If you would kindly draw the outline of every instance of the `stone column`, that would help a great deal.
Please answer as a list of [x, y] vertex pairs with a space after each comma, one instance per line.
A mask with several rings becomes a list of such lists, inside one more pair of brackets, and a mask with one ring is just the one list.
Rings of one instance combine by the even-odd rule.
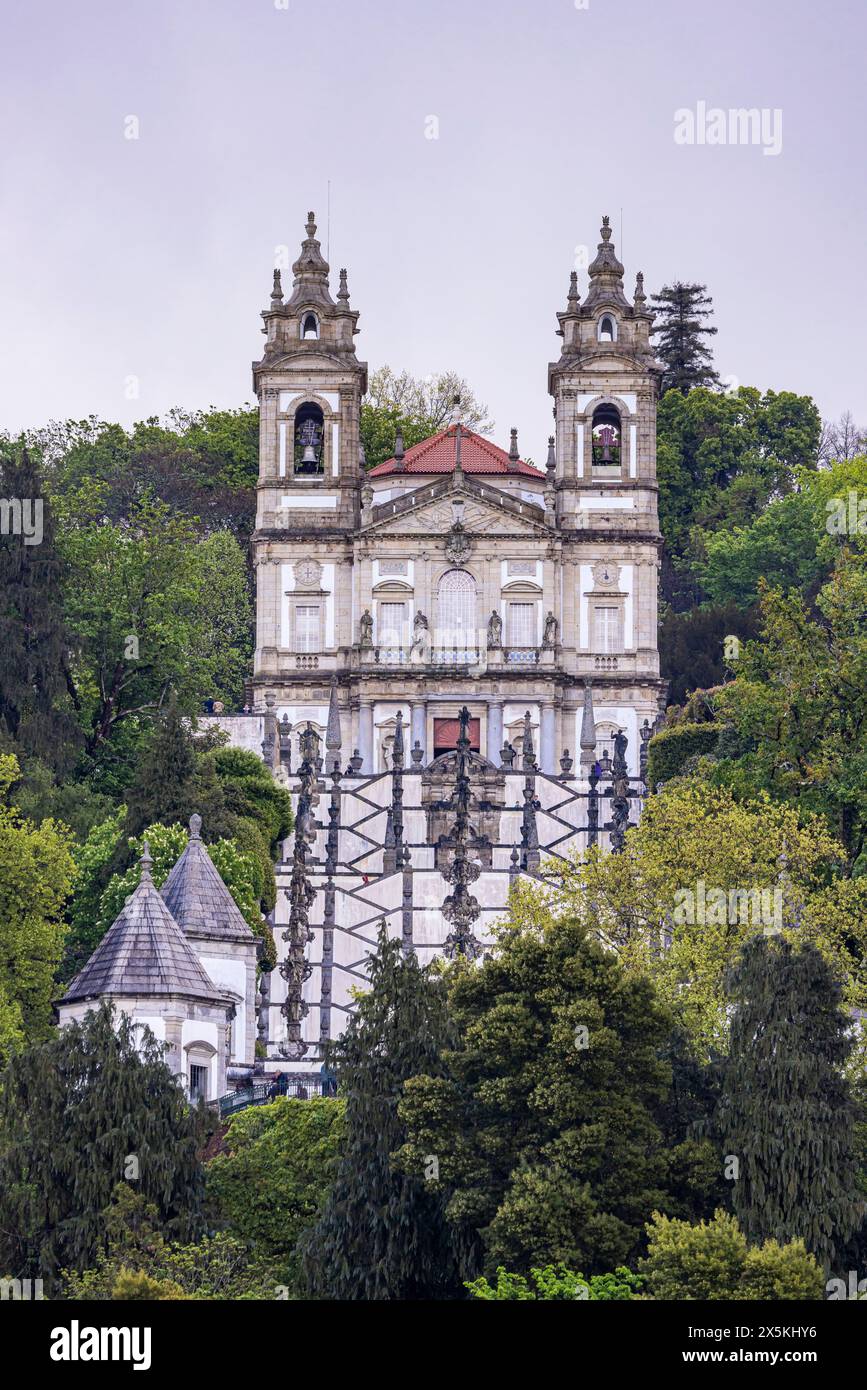
[[490, 697], [488, 701], [487, 714], [487, 757], [496, 767], [500, 767], [500, 756], [504, 738], [503, 729], [503, 698]]
[[543, 702], [541, 708], [540, 731], [540, 765], [543, 772], [550, 774], [555, 773], [556, 743], [556, 711], [552, 702]]
[[369, 776], [374, 772], [373, 751], [373, 703], [371, 698], [362, 696], [360, 700], [359, 715], [359, 752], [363, 760], [361, 771], [362, 775]]
[[411, 717], [410, 748], [407, 752], [406, 765], [410, 767], [414, 766], [410, 759], [409, 754], [417, 740], [423, 750], [426, 750], [426, 727], [427, 709], [425, 701], [411, 701]]

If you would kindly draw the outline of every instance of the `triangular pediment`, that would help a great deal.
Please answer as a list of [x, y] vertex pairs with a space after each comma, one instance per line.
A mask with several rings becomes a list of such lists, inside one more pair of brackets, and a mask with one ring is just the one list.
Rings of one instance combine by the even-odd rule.
[[371, 522], [363, 529], [381, 534], [440, 536], [450, 532], [455, 519], [452, 503], [458, 498], [464, 503], [462, 519], [463, 530], [470, 536], [499, 535], [542, 536], [548, 531], [541, 500], [539, 505], [505, 495], [495, 487], [466, 478], [458, 484], [451, 479], [437, 481], [374, 507]]

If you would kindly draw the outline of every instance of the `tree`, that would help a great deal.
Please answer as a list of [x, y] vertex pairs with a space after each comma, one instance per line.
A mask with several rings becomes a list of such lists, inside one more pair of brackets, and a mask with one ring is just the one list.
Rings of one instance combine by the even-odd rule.
[[161, 1227], [168, 1237], [188, 1239], [198, 1231], [203, 1176], [196, 1152], [202, 1139], [201, 1123], [163, 1060], [163, 1048], [148, 1030], [135, 1030], [126, 1014], [115, 1018], [110, 1004], [105, 1005], [63, 1028], [54, 1038], [13, 1058], [0, 1080], [0, 1266], [20, 1276], [53, 1280], [61, 1269], [82, 1270], [94, 1264], [103, 1237], [104, 1213], [116, 1184], [135, 1160], [137, 1191], [156, 1206]]
[[718, 719], [729, 722], [741, 740], [740, 750], [717, 770], [717, 776], [747, 794], [766, 789], [773, 797], [827, 818], [846, 851], [848, 873], [860, 874], [867, 865], [864, 858], [867, 814], [863, 791], [867, 775], [867, 631], [863, 620], [867, 602], [867, 573], [862, 556], [847, 546], [841, 550], [828, 583], [819, 592], [813, 609], [799, 595], [761, 586], [761, 637], [742, 648], [735, 667], [736, 679], [721, 688], [716, 698]]
[[70, 712], [67, 685], [69, 673], [68, 639], [61, 600], [62, 563], [56, 546], [54, 512], [44, 490], [41, 474], [31, 453], [20, 444], [0, 443], [0, 493], [11, 520], [0, 531], [0, 680], [0, 733], [23, 759], [38, 758], [51, 767], [66, 771], [74, 758], [78, 731]]
[[693, 608], [687, 612], [676, 612], [667, 606], [662, 616], [658, 631], [661, 675], [669, 680], [668, 700], [670, 705], [679, 705], [685, 702], [691, 693], [721, 685], [730, 673], [730, 662], [726, 661], [726, 639], [734, 636], [742, 643], [757, 635], [758, 615], [753, 610], [743, 611], [734, 601]]
[[127, 813], [124, 830], [128, 837], [139, 835], [146, 825], [158, 822], [166, 825], [187, 823], [194, 810], [200, 813], [195, 738], [180, 710], [176, 697], [172, 695], [155, 726], [127, 794]]
[[643, 1224], [655, 1208], [672, 1209], [668, 1186], [671, 1158], [664, 1146], [660, 1120], [671, 1082], [671, 1069], [660, 1054], [671, 1034], [671, 1020], [647, 977], [625, 971], [612, 951], [603, 949], [577, 920], [541, 915], [538, 927], [521, 921], [517, 904], [491, 953], [480, 966], [451, 972], [449, 998], [458, 1041], [443, 1054], [444, 1076], [433, 1071], [408, 1081], [400, 1111], [408, 1127], [408, 1140], [398, 1157], [405, 1171], [421, 1175], [436, 1161], [435, 1185], [447, 1199], [446, 1214], [462, 1247], [473, 1250], [473, 1264], [490, 1278], [500, 1265], [519, 1274], [551, 1263], [600, 1275], [629, 1260], [640, 1247]]
[[465, 379], [452, 371], [417, 379], [406, 371], [396, 373], [386, 365], [372, 374], [361, 411], [361, 438], [369, 468], [393, 456], [397, 427], [401, 428], [406, 449], [460, 420], [465, 427], [488, 434], [494, 426], [487, 416], [487, 407], [478, 401]]
[[9, 803], [9, 792], [20, 772], [15, 757], [0, 754], [0, 1061], [4, 1062], [27, 1040], [41, 1040], [50, 1034], [52, 1023], [51, 1002], [54, 992], [54, 978], [62, 953], [65, 930], [63, 910], [73, 882], [75, 869], [71, 851], [71, 837], [66, 828], [48, 819], [38, 826], [24, 819]]
[[662, 387], [663, 392], [673, 388], [686, 396], [693, 387], [713, 385], [718, 379], [711, 352], [703, 339], [715, 335], [718, 330], [705, 322], [712, 314], [712, 298], [705, 293], [706, 285], [676, 281], [652, 296], [652, 306], [656, 321], [651, 331], [657, 354], [665, 366]]
[[649, 1237], [648, 1256], [642, 1263], [648, 1297], [657, 1300], [786, 1300], [821, 1299], [824, 1291], [822, 1269], [799, 1238], [783, 1244], [771, 1239], [758, 1246], [750, 1246], [735, 1217], [719, 1209], [712, 1220], [693, 1225], [655, 1213], [647, 1228]]
[[625, 1301], [632, 1299], [640, 1290], [644, 1282], [643, 1278], [620, 1266], [613, 1274], [597, 1275], [588, 1279], [561, 1266], [549, 1265], [542, 1269], [533, 1267], [530, 1272], [534, 1288], [524, 1276], [508, 1273], [501, 1265], [496, 1272], [496, 1284], [492, 1285], [485, 1277], [465, 1283], [471, 1298], [481, 1301]]
[[206, 1192], [216, 1219], [226, 1223], [230, 1231], [281, 1269], [281, 1277], [294, 1286], [299, 1276], [298, 1241], [318, 1218], [328, 1194], [343, 1141], [345, 1103], [342, 1099], [312, 1098], [306, 1101], [283, 1100], [244, 1111], [231, 1120], [224, 1142], [226, 1148], [206, 1164]]
[[857, 961], [858, 950], [867, 947], [867, 919], [853, 921], [844, 911], [829, 915], [824, 894], [844, 858], [842, 847], [820, 818], [804, 816], [795, 806], [775, 803], [766, 793], [736, 795], [729, 786], [715, 786], [702, 775], [698, 773], [672, 781], [646, 802], [638, 827], [628, 830], [621, 854], [601, 853], [595, 848], [564, 866], [558, 883], [546, 891], [530, 888], [515, 899], [514, 911], [541, 928], [550, 917], [579, 920], [584, 928], [615, 949], [625, 970], [649, 974], [697, 1058], [704, 1060], [728, 1049], [727, 973], [741, 943], [767, 927], [789, 930], [798, 911], [803, 915], [805, 931], [819, 905], [823, 904], [822, 946], [839, 953], [845, 937], [854, 937], [846, 1001], [860, 1006], [865, 987]]
[[738, 1164], [732, 1189], [733, 1207], [746, 1237], [753, 1244], [771, 1238], [783, 1243], [799, 1238], [826, 1268], [847, 1242], [861, 1218], [862, 1199], [857, 1187], [858, 1157], [852, 1129], [861, 1114], [842, 1070], [854, 1047], [850, 1020], [840, 1007], [843, 988], [816, 947], [760, 935], [745, 945], [728, 980], [733, 1004], [730, 1047], [716, 1124], [725, 1154]]
[[346, 1095], [345, 1145], [323, 1213], [304, 1243], [303, 1264], [309, 1295], [320, 1298], [378, 1300], [452, 1296], [460, 1288], [439, 1193], [422, 1178], [392, 1167], [392, 1154], [406, 1141], [406, 1130], [398, 1110], [403, 1083], [421, 1071], [439, 1068], [439, 1053], [446, 1039], [445, 989], [437, 974], [420, 967], [414, 954], [403, 956], [400, 940], [389, 940], [383, 923], [369, 969], [370, 990], [362, 996], [343, 1036], [328, 1052], [328, 1063], [336, 1068], [341, 1090]]

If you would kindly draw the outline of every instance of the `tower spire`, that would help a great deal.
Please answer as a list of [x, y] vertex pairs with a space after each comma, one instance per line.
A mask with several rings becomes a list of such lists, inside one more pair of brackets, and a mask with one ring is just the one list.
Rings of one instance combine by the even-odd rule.
[[600, 232], [601, 239], [597, 248], [597, 255], [588, 270], [590, 285], [584, 308], [591, 310], [601, 303], [614, 304], [624, 309], [629, 307], [624, 294], [623, 283], [624, 267], [618, 259], [611, 240], [612, 232], [609, 215], [604, 215]]

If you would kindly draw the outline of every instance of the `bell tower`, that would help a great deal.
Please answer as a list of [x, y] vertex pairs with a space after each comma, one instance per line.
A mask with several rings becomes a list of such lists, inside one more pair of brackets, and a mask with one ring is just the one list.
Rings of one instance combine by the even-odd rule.
[[253, 683], [258, 704], [269, 691], [286, 699], [301, 695], [298, 682], [311, 681], [307, 672], [338, 668], [337, 651], [349, 642], [352, 542], [360, 514], [360, 410], [367, 383], [367, 364], [357, 359], [354, 341], [359, 313], [351, 307], [346, 271], [341, 269], [336, 300], [330, 291], [328, 266], [317, 238], [314, 214], [310, 211], [299, 256], [294, 263], [292, 291], [285, 300], [280, 270], [274, 270], [270, 304], [261, 314], [266, 342], [261, 359], [252, 363], [253, 383], [260, 405], [258, 510], [253, 543], [257, 582], [257, 635]]
[[[609, 740], [620, 727], [628, 737], [630, 763], [637, 759], [642, 723], [653, 723], [666, 687], [660, 678], [657, 642], [657, 586], [661, 538], [658, 521], [656, 458], [656, 408], [663, 368], [649, 343], [653, 317], [647, 306], [642, 274], [638, 273], [631, 303], [624, 292], [624, 267], [616, 256], [609, 219], [605, 215], [584, 303], [579, 296], [576, 272], [572, 272], [565, 310], [557, 314], [562, 345], [559, 361], [549, 364], [548, 383], [556, 419], [556, 514], [564, 546], [564, 583], [572, 619], [565, 658], [590, 695], [583, 723], [603, 731]], [[584, 760], [591, 760], [589, 743]]]

